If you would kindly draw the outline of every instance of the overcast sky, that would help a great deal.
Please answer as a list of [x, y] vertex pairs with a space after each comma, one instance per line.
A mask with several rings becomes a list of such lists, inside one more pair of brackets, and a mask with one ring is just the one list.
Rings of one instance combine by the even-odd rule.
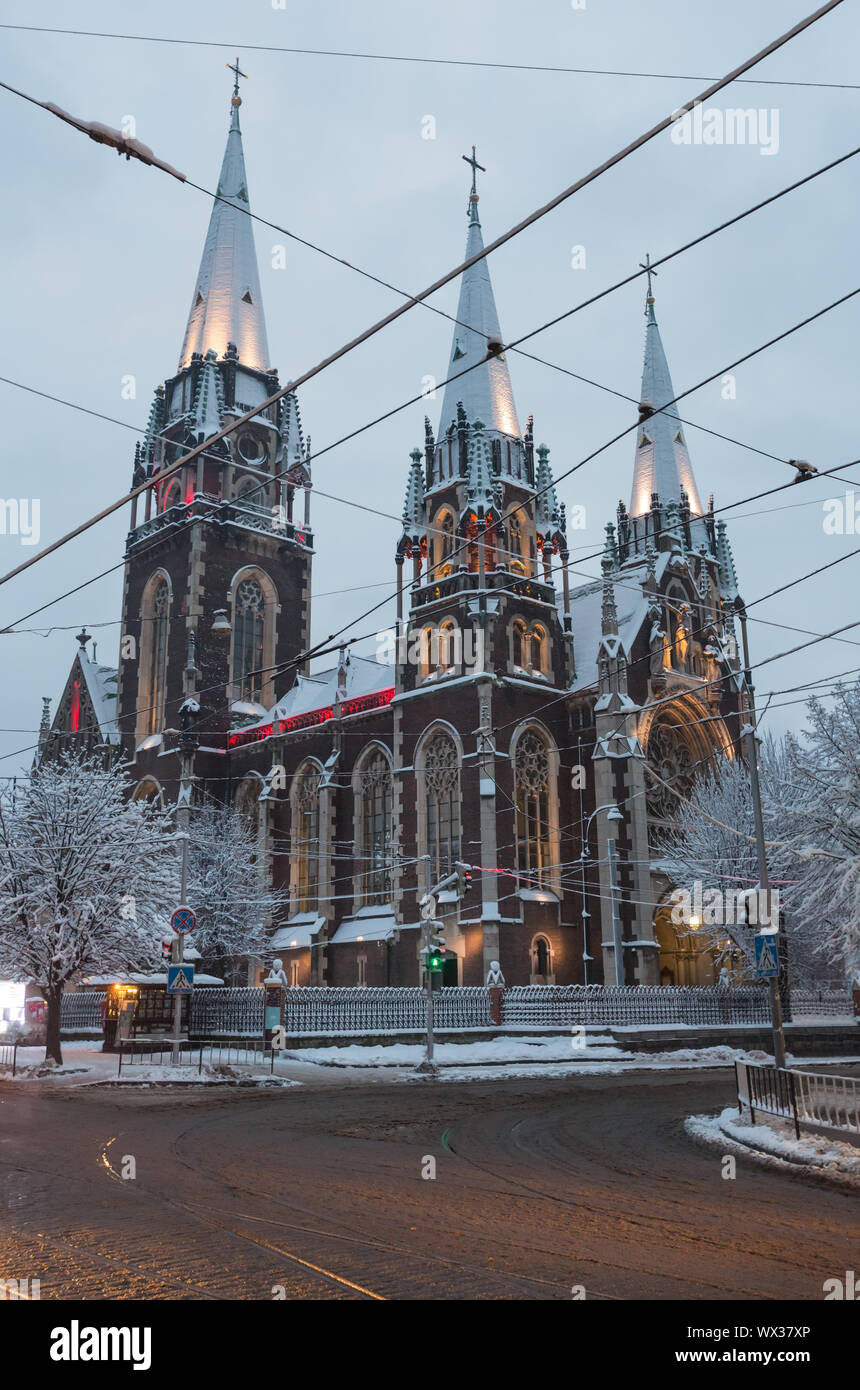
[[[212, 47], [2, 31], [2, 80], [81, 116], [116, 126], [132, 115], [138, 138], [195, 181], [214, 189], [229, 121], [230, 77], [223, 66], [238, 54], [245, 73], [241, 116], [252, 210], [407, 290], [420, 289], [463, 257], [469, 172], [460, 156], [477, 144], [484, 238], [497, 235], [813, 9], [813, 0], [590, 0], [579, 10], [567, 0], [421, 0], [288, 0], [282, 10], [268, 0], [118, 3], [2, 3], [0, 21], [212, 41]], [[201, 193], [93, 143], [44, 112], [3, 91], [2, 375], [142, 428], [157, 384], [175, 371], [211, 205]], [[779, 147], [675, 145], [667, 132], [495, 254], [490, 263], [504, 337], [514, 338], [680, 244], [855, 146], [860, 91], [756, 84], [732, 87], [712, 104], [761, 108], [779, 113]], [[677, 392], [685, 389], [859, 285], [857, 169], [854, 160], [666, 266], [656, 281], [657, 314]], [[858, 298], [737, 370], [737, 399], [724, 400], [719, 381], [684, 402], [683, 417], [782, 457], [805, 457], [824, 470], [857, 457]], [[318, 460], [316, 486], [392, 515], [391, 521], [316, 496], [313, 633], [317, 641], [383, 596], [390, 583], [410, 450], [423, 441], [423, 407], [416, 405]], [[128, 489], [136, 434], [0, 383], [4, 432], [0, 497], [40, 498], [43, 545]], [[271, 357], [286, 382], [393, 307], [395, 296], [295, 243], [287, 242], [286, 269], [271, 266], [278, 234], [255, 228]], [[419, 392], [425, 375], [444, 377], [451, 325], [421, 307], [306, 386], [300, 399], [314, 451]], [[117, 660], [121, 570], [24, 624], [41, 632], [3, 636], [2, 766], [7, 775], [28, 767], [43, 694], [60, 697], [81, 622], [98, 638], [100, 661]], [[825, 479], [740, 509], [729, 530], [747, 602], [859, 545], [855, 535], [825, 535], [822, 501], [846, 491]], [[530, 411], [558, 474], [633, 421], [632, 406], [614, 396], [511, 353], [510, 363], [521, 426]], [[643, 287], [639, 281], [536, 338], [528, 350], [626, 395], [638, 396], [644, 335]], [[821, 633], [857, 618], [858, 557], [758, 607], [751, 629], [755, 661], [807, 640], [777, 623]], [[0, 627], [120, 560], [129, 515], [124, 510], [0, 590]], [[846, 3], [757, 69], [762, 78], [851, 83], [857, 79], [858, 7]], [[687, 435], [700, 493], [724, 504], [788, 480], [785, 465], [690, 429]], [[634, 442], [624, 440], [560, 486], [565, 503], [585, 505], [589, 528], [569, 535], [582, 556], [597, 549], [620, 496], [629, 500]], [[761, 704], [768, 693], [860, 666], [860, 628], [762, 668], [756, 680]], [[515, 71], [254, 51], [254, 44], [678, 74], [668, 79]], [[778, 731], [803, 721], [796, 694], [775, 694], [768, 724]], [[9, 535], [0, 537], [2, 572], [33, 552]], [[451, 284], [434, 302], [453, 313], [458, 289]], [[571, 268], [572, 247], [585, 247], [586, 268]], [[122, 381], [135, 377], [136, 399], [123, 399]], [[436, 428], [442, 393], [426, 406]], [[432, 115], [436, 139], [421, 137]]]

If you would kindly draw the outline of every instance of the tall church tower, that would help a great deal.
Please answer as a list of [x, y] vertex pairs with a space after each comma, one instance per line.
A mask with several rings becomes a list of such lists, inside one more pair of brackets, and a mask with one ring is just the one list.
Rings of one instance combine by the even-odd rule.
[[[412, 559], [411, 623], [428, 624], [444, 635], [446, 622], [453, 623], [484, 671], [517, 673], [563, 684], [571, 661], [568, 617], [561, 623], [553, 579], [553, 556], [568, 560], [564, 511], [556, 496], [546, 445], [535, 446], [532, 416], [521, 432], [487, 261], [483, 258], [463, 273], [437, 436], [426, 420], [424, 453], [414, 450], [408, 479], [402, 532], [396, 555], [401, 593], [398, 616], [403, 619], [402, 589], [404, 561]], [[483, 250], [476, 181], [478, 165], [473, 148], [465, 260]], [[451, 665], [433, 646], [422, 658], [422, 679]], [[511, 631], [508, 621], [515, 608], [523, 623]]]
[[[617, 844], [623, 952], [621, 976], [627, 983], [714, 983], [694, 970], [705, 970], [705, 957], [692, 966], [689, 939], [677, 938], [665, 903], [671, 884], [663, 871], [660, 848], [677, 818], [679, 799], [688, 793], [695, 777], [720, 757], [737, 757], [745, 697], [734, 629], [737, 578], [723, 522], [715, 522], [712, 496], [706, 511], [700, 500], [681, 419], [657, 321], [649, 271], [644, 359], [630, 508], [619, 502], [616, 525], [608, 525], [603, 564], [601, 632], [595, 724], [594, 772], [596, 805], [617, 805], [623, 814], [605, 831]], [[600, 854], [600, 882], [604, 979], [615, 980], [611, 886], [607, 857]], [[580, 609], [574, 594], [575, 631]]]
[[[159, 475], [191, 448], [206, 441], [279, 389], [278, 375], [270, 363], [243, 154], [237, 70], [226, 147], [176, 373], [157, 388], [143, 444], [136, 449], [133, 484], [154, 479], [141, 516], [135, 502], [127, 541], [118, 706], [119, 725], [127, 751], [162, 748], [165, 731], [179, 727], [179, 709], [185, 698], [197, 698], [205, 713], [206, 744], [224, 746], [229, 731], [258, 719], [293, 682], [297, 669], [290, 664], [309, 642], [312, 535], [309, 524], [309, 458], [295, 396], [289, 395], [160, 483]], [[304, 490], [304, 508], [295, 507], [296, 489]]]

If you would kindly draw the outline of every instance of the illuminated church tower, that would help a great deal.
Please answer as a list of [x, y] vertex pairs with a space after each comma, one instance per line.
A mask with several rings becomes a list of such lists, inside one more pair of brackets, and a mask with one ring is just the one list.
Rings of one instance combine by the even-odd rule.
[[[134, 504], [127, 543], [118, 711], [125, 749], [161, 748], [165, 729], [177, 729], [182, 700], [197, 697], [205, 712], [206, 743], [220, 747], [228, 730], [256, 720], [295, 679], [293, 661], [309, 641], [312, 535], [309, 526], [309, 460], [296, 399], [290, 394], [159, 484], [158, 477], [186, 451], [206, 441], [280, 388], [277, 373], [270, 363], [240, 130], [237, 70], [226, 147], [176, 374], [157, 388], [144, 440], [136, 450], [133, 483], [155, 478], [144, 507]], [[296, 489], [305, 490], [304, 507], [293, 509]]]

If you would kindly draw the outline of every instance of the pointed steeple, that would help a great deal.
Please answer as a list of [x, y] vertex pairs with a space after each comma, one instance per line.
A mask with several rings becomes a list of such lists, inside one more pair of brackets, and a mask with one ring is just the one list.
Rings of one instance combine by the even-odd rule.
[[[450, 359], [446, 377], [478, 364], [475, 369], [446, 385], [440, 419], [439, 439], [457, 421], [457, 403], [462, 402], [470, 425], [479, 419], [488, 431], [494, 431], [512, 438], [520, 438], [520, 432], [507, 362], [502, 354], [487, 358], [488, 350], [492, 351], [503, 343], [487, 260], [483, 259], [467, 269], [462, 277]], [[477, 162], [473, 148], [472, 158], [464, 157], [473, 169], [472, 185], [468, 208], [468, 227], [465, 260], [484, 249], [478, 210], [479, 198], [476, 187]]]
[[672, 404], [661, 410], [675, 395], [655, 313], [650, 273], [645, 313], [646, 321], [645, 348], [630, 515], [638, 518], [651, 510], [653, 493], [663, 505], [680, 502], [682, 491], [686, 492], [691, 515], [700, 517], [703, 512], [677, 407]]
[[425, 522], [424, 491], [424, 477], [421, 452], [417, 448], [411, 452], [411, 463], [403, 513], [404, 534], [418, 533], [423, 529]]
[[239, 116], [240, 97], [235, 89], [231, 104], [231, 122], [215, 200], [191, 305], [179, 366], [186, 368], [195, 352], [203, 356], [211, 349], [221, 358], [230, 343], [235, 344], [242, 365], [264, 372], [270, 363], [251, 219], [248, 215], [249, 203]]

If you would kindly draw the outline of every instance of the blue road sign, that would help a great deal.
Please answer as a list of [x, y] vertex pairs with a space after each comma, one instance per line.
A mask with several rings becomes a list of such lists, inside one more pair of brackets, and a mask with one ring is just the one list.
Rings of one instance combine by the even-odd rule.
[[172, 993], [190, 992], [193, 988], [194, 982], [194, 966], [184, 962], [180, 964], [168, 965], [167, 972], [167, 992]]
[[775, 934], [759, 934], [754, 937], [755, 949], [756, 971], [759, 978], [769, 979], [778, 977], [778, 963], [777, 938]]
[[173, 911], [171, 918], [171, 924], [174, 931], [179, 934], [183, 934], [194, 930], [196, 926], [196, 917], [192, 909], [182, 906]]

